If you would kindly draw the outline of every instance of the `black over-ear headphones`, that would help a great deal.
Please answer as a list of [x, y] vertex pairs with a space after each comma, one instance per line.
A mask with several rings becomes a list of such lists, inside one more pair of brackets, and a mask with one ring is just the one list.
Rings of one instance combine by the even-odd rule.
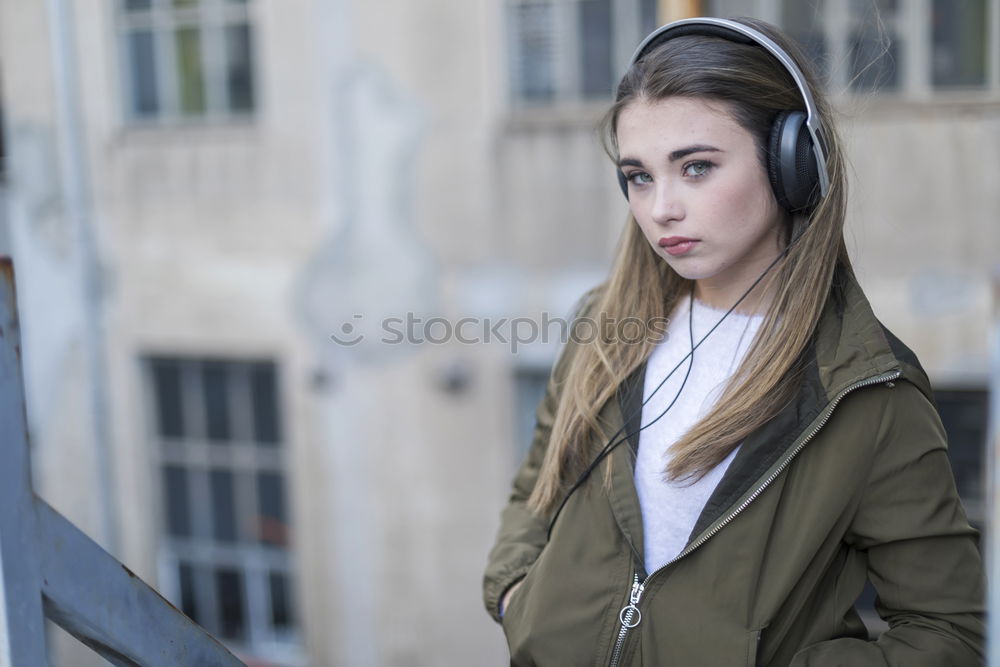
[[[788, 110], [779, 112], [772, 126], [768, 148], [768, 176], [778, 202], [783, 208], [793, 213], [809, 213], [828, 192], [829, 178], [826, 165], [827, 145], [817, 108], [803, 74], [789, 54], [771, 39], [759, 31], [736, 21], [714, 18], [694, 18], [676, 21], [660, 27], [642, 41], [629, 62], [630, 68], [652, 48], [669, 39], [686, 35], [698, 35], [719, 37], [730, 41], [759, 46], [770, 52], [785, 68], [793, 78], [804, 100], [806, 111]], [[623, 172], [618, 169], [618, 179], [622, 190], [628, 200], [628, 182]]]

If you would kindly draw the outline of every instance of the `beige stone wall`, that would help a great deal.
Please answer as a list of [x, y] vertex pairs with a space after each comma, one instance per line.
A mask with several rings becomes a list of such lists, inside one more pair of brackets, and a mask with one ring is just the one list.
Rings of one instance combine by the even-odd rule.
[[992, 311], [990, 277], [1000, 262], [1000, 231], [996, 222], [1000, 213], [1000, 195], [995, 184], [1000, 165], [1000, 104], [956, 104], [889, 106], [870, 105], [861, 115], [848, 112], [847, 134], [849, 155], [853, 165], [852, 208], [847, 237], [862, 282], [883, 322], [916, 352], [937, 387], [986, 387], [989, 358], [988, 339]]

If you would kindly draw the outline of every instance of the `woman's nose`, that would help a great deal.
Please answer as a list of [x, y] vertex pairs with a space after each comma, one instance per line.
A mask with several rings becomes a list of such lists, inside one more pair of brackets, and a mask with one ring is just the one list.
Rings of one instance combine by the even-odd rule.
[[656, 189], [652, 203], [652, 208], [651, 212], [653, 220], [660, 224], [666, 224], [672, 221], [682, 219], [684, 215], [683, 207], [675, 189], [660, 185]]

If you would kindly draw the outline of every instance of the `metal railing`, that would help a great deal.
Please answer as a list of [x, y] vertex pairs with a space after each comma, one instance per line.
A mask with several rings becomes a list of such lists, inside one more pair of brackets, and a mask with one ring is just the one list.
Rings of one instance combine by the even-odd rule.
[[29, 449], [13, 267], [10, 259], [0, 257], [0, 571], [0, 667], [38, 667], [48, 664], [44, 621], [47, 617], [116, 666], [171, 667], [191, 665], [236, 666], [244, 663], [41, 499], [32, 491]]
[[990, 367], [988, 425], [986, 447], [986, 486], [987, 490], [985, 539], [987, 560], [987, 579], [988, 583], [986, 604], [987, 614], [988, 646], [987, 665], [1000, 665], [1000, 600], [1000, 263], [994, 269], [992, 280], [992, 323], [990, 335]]

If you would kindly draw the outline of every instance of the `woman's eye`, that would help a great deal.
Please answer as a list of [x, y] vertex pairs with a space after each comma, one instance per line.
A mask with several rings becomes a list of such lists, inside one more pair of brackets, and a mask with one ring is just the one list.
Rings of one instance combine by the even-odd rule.
[[699, 177], [705, 175], [713, 165], [709, 162], [705, 161], [696, 161], [686, 164], [683, 168], [683, 175], [691, 177]]
[[648, 184], [652, 182], [652, 178], [648, 173], [644, 172], [633, 172], [627, 177], [630, 182], [635, 185], [643, 185]]

